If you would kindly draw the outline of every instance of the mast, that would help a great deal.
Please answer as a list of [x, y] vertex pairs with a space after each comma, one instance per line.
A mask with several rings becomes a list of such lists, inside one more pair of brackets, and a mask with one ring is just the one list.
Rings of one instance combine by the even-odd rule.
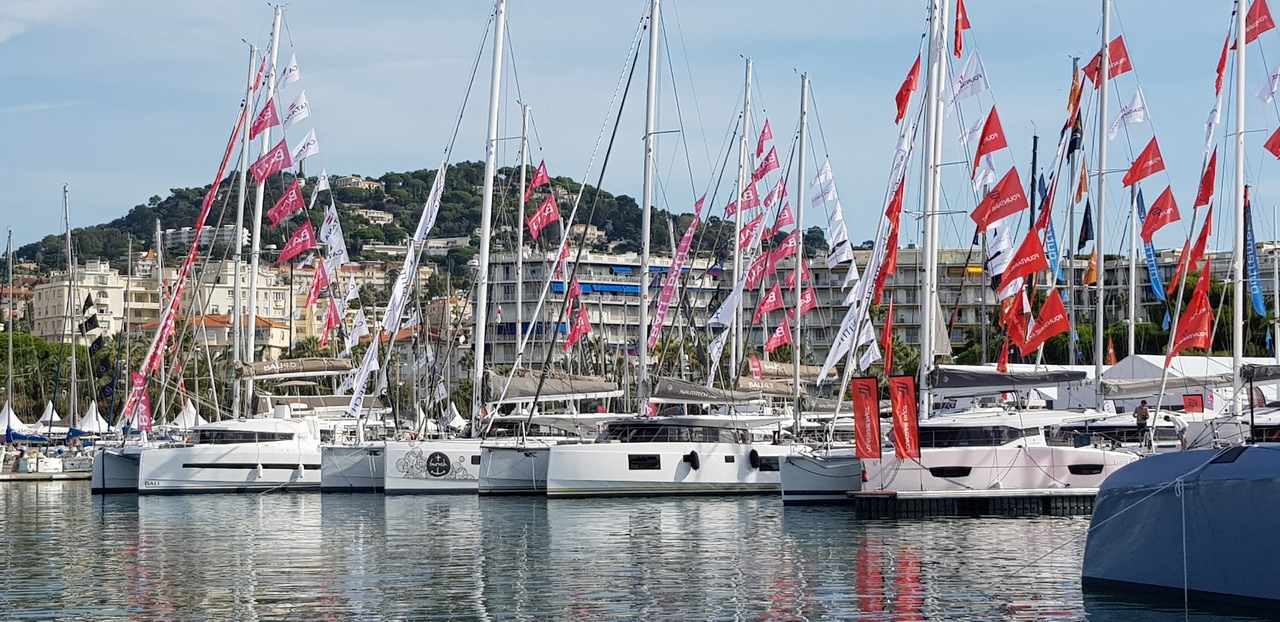
[[656, 108], [659, 46], [660, 0], [652, 0], [649, 22], [650, 32], [644, 146], [645, 155], [642, 200], [642, 250], [640, 258], [640, 292], [639, 319], [640, 323], [638, 381], [638, 414], [647, 415], [648, 383], [648, 356], [647, 347], [650, 330], [648, 307], [649, 303], [651, 228], [653, 198], [654, 156], [656, 137]]
[[794, 290], [795, 315], [792, 339], [793, 375], [794, 419], [798, 429], [800, 421], [802, 406], [801, 398], [802, 392], [800, 377], [801, 362], [800, 358], [802, 314], [801, 310], [804, 287], [803, 279], [804, 251], [803, 230], [806, 190], [806, 177], [807, 119], [809, 99], [809, 76], [805, 72], [801, 77], [800, 118], [800, 126], [798, 139], [796, 228], [798, 244], [795, 259], [795, 274], [796, 278]]
[[529, 144], [528, 140], [530, 107], [522, 104], [522, 124], [520, 156], [519, 192], [519, 211], [517, 223], [516, 271], [516, 309], [515, 313], [516, 327], [515, 336], [523, 335], [523, 294], [524, 282], [523, 273], [524, 245], [526, 202], [526, 179], [529, 156], [528, 152]]
[[490, 237], [493, 206], [494, 178], [496, 173], [497, 143], [504, 36], [506, 25], [506, 0], [498, 0], [496, 5], [495, 28], [487, 133], [485, 172], [482, 200], [481, 229], [478, 258], [478, 270], [475, 283], [476, 303], [474, 312], [472, 390], [472, 422], [478, 422], [483, 400], [482, 389], [488, 308], [488, 297]]
[[1233, 396], [1234, 412], [1237, 417], [1242, 413], [1242, 381], [1238, 372], [1241, 368], [1244, 338], [1243, 327], [1246, 312], [1244, 308], [1244, 288], [1246, 284], [1244, 276], [1245, 230], [1244, 216], [1246, 191], [1244, 172], [1245, 142], [1245, 92], [1244, 87], [1246, 55], [1246, 6], [1238, 0], [1236, 10], [1236, 44], [1235, 143], [1235, 154], [1234, 189], [1236, 207], [1233, 264], [1233, 299], [1232, 346], [1233, 369], [1238, 371], [1233, 376]]
[[1137, 304], [1137, 260], [1138, 229], [1139, 225], [1137, 213], [1137, 186], [1135, 183], [1130, 192], [1130, 239], [1128, 313], [1128, 344], [1127, 354], [1131, 355], [1135, 352], [1136, 336]]
[[[737, 248], [738, 240], [743, 224], [742, 198], [746, 183], [746, 172], [748, 161], [748, 138], [750, 119], [753, 61], [747, 57], [745, 66], [744, 93], [741, 134], [739, 144], [739, 152], [735, 222], [735, 237], [730, 243], [734, 245], [733, 258], [733, 272], [735, 281], [743, 278], [744, 263], [742, 254], [743, 250]], [[740, 296], [734, 310], [730, 369], [735, 382], [742, 362], [743, 332], [742, 328], [743, 320], [742, 314], [743, 304]]]
[[69, 420], [74, 425], [79, 425], [77, 414], [78, 388], [76, 347], [79, 340], [76, 335], [76, 326], [74, 310], [80, 307], [77, 300], [75, 282], [72, 234], [69, 215], [69, 193], [68, 184], [63, 184], [65, 231], [65, 238], [67, 261], [68, 293], [68, 313], [69, 333], [71, 340], [71, 362], [69, 385]]
[[936, 297], [938, 228], [938, 207], [941, 188], [941, 157], [942, 143], [939, 128], [943, 104], [940, 98], [941, 82], [946, 74], [947, 53], [945, 27], [948, 0], [932, 0], [930, 31], [930, 49], [928, 61], [928, 82], [926, 98], [925, 138], [926, 178], [924, 186], [923, 227], [924, 248], [920, 306], [920, 317], [919, 416], [929, 417], [932, 402], [927, 380], [934, 363], [934, 316], [937, 309]]
[[[233, 364], [239, 364], [242, 359], [243, 330], [242, 287], [243, 240], [241, 233], [244, 225], [244, 210], [246, 203], [246, 189], [250, 147], [249, 130], [250, 123], [244, 123], [239, 170], [239, 180], [234, 237], [233, 299], [231, 311], [231, 333]], [[257, 61], [257, 46], [250, 46], [249, 65], [249, 74], [244, 106], [246, 111], [252, 109], [252, 97], [254, 82], [254, 66]], [[232, 380], [232, 398], [231, 411], [233, 418], [240, 416], [241, 406], [241, 384]]]
[[[1067, 262], [1063, 273], [1066, 278], [1064, 286], [1068, 300], [1067, 306], [1069, 322], [1072, 332], [1067, 340], [1069, 353], [1068, 364], [1073, 365], [1077, 364], [1075, 331], [1078, 320], [1076, 311], [1075, 280], [1075, 261], [1077, 250], [1077, 241], [1075, 237], [1075, 224], [1076, 190], [1080, 176], [1088, 175], [1086, 171], [1076, 171], [1077, 150], [1082, 147], [1083, 137], [1082, 135], [1077, 148], [1072, 148], [1070, 137], [1068, 145], [1068, 178], [1071, 182], [1067, 195], [1068, 199], [1067, 224], [1066, 234], [1063, 238], [1068, 250], [1066, 257], [1059, 260]], [[1080, 57], [1072, 57], [1073, 85], [1079, 76], [1078, 62]], [[1075, 133], [1075, 118], [1071, 119], [1072, 127], [1069, 131]], [[1076, 117], [1078, 118], [1080, 114], [1077, 108]]]
[[[258, 180], [255, 190], [255, 197], [252, 221], [252, 236], [250, 258], [249, 291], [249, 301], [245, 331], [246, 339], [246, 349], [243, 355], [248, 363], [255, 362], [256, 316], [260, 254], [262, 212], [266, 180]], [[266, 99], [273, 105], [277, 79], [276, 72], [280, 43], [279, 39], [282, 16], [282, 8], [278, 4], [275, 8], [272, 33], [269, 69], [267, 73], [267, 84]], [[252, 414], [253, 390], [253, 381], [251, 377], [245, 379], [243, 398], [246, 402], [246, 415]], [[261, 153], [265, 153], [271, 148], [270, 141], [271, 130], [269, 126], [261, 131]]]
[[13, 272], [14, 268], [13, 259], [12, 228], [9, 228], [6, 261], [8, 288], [6, 326], [6, 331], [8, 338], [8, 349], [6, 389], [6, 400], [12, 410], [13, 406], [13, 387], [14, 371], [13, 348], [13, 334], [15, 325], [13, 301], [14, 297]]
[[[1280, 246], [1272, 249], [1273, 269], [1273, 293], [1274, 317], [1278, 318], [1271, 329], [1272, 333], [1272, 348], [1275, 353], [1276, 362], [1280, 364]], [[1278, 226], [1276, 206], [1273, 205], [1273, 240], [1280, 242], [1280, 224]]]
[[[158, 268], [156, 272], [156, 277], [157, 291], [161, 292], [161, 297], [163, 298], [164, 285], [163, 270], [163, 247], [160, 219], [155, 219], [155, 229], [154, 234]], [[164, 406], [167, 389], [167, 384], [168, 366], [162, 363], [159, 367], [160, 381], [160, 387], [157, 395], [158, 399], [157, 404], [160, 407], [154, 412], [164, 412]], [[199, 232], [195, 235], [199, 236]]]
[[1109, 53], [1110, 31], [1110, 0], [1102, 0], [1103, 10], [1101, 53], [1099, 84], [1099, 104], [1097, 128], [1098, 158], [1097, 208], [1094, 220], [1095, 238], [1095, 248], [1098, 256], [1096, 312], [1094, 326], [1094, 354], [1096, 405], [1101, 410], [1103, 402], [1101, 379], [1103, 371], [1103, 334], [1105, 330], [1105, 228], [1105, 188], [1107, 165], [1107, 138], [1103, 129], [1106, 125], [1108, 117], [1108, 100], [1111, 58]]

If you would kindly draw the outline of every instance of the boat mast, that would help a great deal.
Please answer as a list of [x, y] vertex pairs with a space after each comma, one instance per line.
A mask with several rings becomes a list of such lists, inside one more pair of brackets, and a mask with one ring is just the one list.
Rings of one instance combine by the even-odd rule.
[[1245, 155], [1245, 92], [1244, 87], [1246, 55], [1246, 5], [1238, 0], [1236, 10], [1236, 36], [1235, 153], [1234, 189], [1236, 208], [1233, 265], [1233, 299], [1232, 346], [1233, 369], [1237, 371], [1233, 376], [1233, 394], [1234, 414], [1239, 417], [1242, 412], [1242, 383], [1240, 373], [1244, 341], [1243, 328], [1245, 315], [1244, 304], [1244, 275], [1245, 231], [1244, 221], [1245, 199], [1244, 159]]
[[[1273, 247], [1272, 253], [1273, 263], [1273, 290], [1274, 318], [1280, 318], [1280, 247]], [[1271, 329], [1272, 333], [1272, 348], [1275, 353], [1276, 362], [1280, 364], [1280, 320], [1276, 320]], [[1277, 221], [1277, 207], [1273, 205], [1273, 240], [1280, 242], [1280, 221]]]
[[[256, 316], [260, 254], [262, 213], [266, 179], [257, 181], [252, 222], [252, 236], [250, 256], [249, 295], [245, 332], [246, 338], [246, 348], [243, 355], [248, 363], [255, 362]], [[274, 105], [273, 99], [276, 88], [276, 72], [280, 43], [279, 37], [282, 18], [282, 8], [277, 4], [274, 14], [271, 42], [270, 62], [267, 77], [266, 101]], [[245, 379], [243, 399], [246, 403], [246, 416], [252, 414], [253, 392], [253, 380], [251, 376]], [[270, 141], [271, 128], [267, 127], [261, 131], [261, 153], [265, 153], [271, 148]]]
[[1097, 205], [1094, 221], [1095, 229], [1095, 251], [1098, 256], [1096, 312], [1094, 326], [1094, 355], [1096, 404], [1100, 411], [1103, 404], [1101, 384], [1103, 369], [1104, 352], [1103, 335], [1105, 331], [1105, 236], [1105, 188], [1107, 169], [1107, 138], [1103, 129], [1108, 119], [1108, 100], [1111, 58], [1109, 53], [1111, 0], [1103, 0], [1102, 5], [1103, 10], [1100, 73], [1099, 78], [1099, 103], [1097, 127], [1098, 160]]
[[[239, 178], [234, 239], [234, 247], [233, 298], [231, 312], [231, 333], [233, 364], [238, 365], [242, 359], [242, 336], [244, 328], [242, 324], [242, 288], [243, 238], [241, 234], [244, 224], [244, 210], [246, 203], [246, 189], [250, 147], [249, 130], [250, 123], [243, 123], [242, 147], [239, 168]], [[250, 46], [248, 83], [246, 90], [244, 119], [248, 119], [253, 106], [252, 97], [255, 77], [254, 68], [257, 61], [257, 46]], [[232, 380], [232, 397], [231, 412], [233, 418], [240, 416], [241, 406], [241, 384]]]
[[525, 239], [525, 230], [524, 226], [526, 209], [526, 183], [527, 169], [529, 164], [528, 141], [529, 128], [530, 106], [522, 104], [522, 127], [521, 136], [519, 186], [519, 210], [516, 229], [517, 229], [516, 264], [515, 268], [516, 276], [515, 294], [516, 298], [516, 309], [515, 313], [516, 327], [515, 336], [523, 335], [523, 293], [524, 285], [523, 266]]
[[[158, 269], [156, 273], [156, 279], [157, 291], [164, 292], [163, 261], [163, 244], [160, 219], [158, 217], [155, 221], [154, 233], [155, 245], [157, 252], [157, 265], [162, 269]], [[159, 408], [152, 412], [165, 412], [164, 408], [167, 394], [168, 365], [161, 364], [159, 368], [160, 380], [157, 403]]]
[[798, 140], [796, 212], [797, 249], [795, 259], [795, 279], [794, 293], [795, 315], [792, 339], [794, 416], [796, 429], [799, 429], [802, 407], [802, 389], [800, 375], [801, 361], [800, 354], [801, 350], [802, 298], [805, 287], [803, 280], [803, 271], [805, 258], [803, 229], [806, 192], [806, 160], [809, 88], [809, 76], [805, 73], [801, 74], [800, 125]]
[[[1067, 365], [1077, 364], [1076, 353], [1077, 347], [1074, 332], [1078, 322], [1076, 307], [1075, 278], [1075, 264], [1077, 249], [1077, 242], [1074, 236], [1075, 226], [1076, 191], [1080, 176], [1086, 176], [1087, 171], [1076, 171], [1077, 151], [1081, 150], [1082, 144], [1078, 144], [1073, 148], [1069, 137], [1068, 150], [1068, 178], [1071, 182], [1068, 193], [1067, 229], [1064, 238], [1068, 252], [1062, 261], [1066, 262], [1064, 273], [1066, 280], [1064, 288], [1068, 295], [1067, 308], [1070, 327], [1073, 332], [1071, 337], [1067, 339], [1069, 353]], [[1079, 77], [1078, 57], [1073, 57], [1072, 64], [1073, 85]], [[1075, 133], [1075, 120], [1081, 115], [1077, 107], [1076, 118], [1071, 119], [1072, 126], [1069, 131]], [[1083, 142], [1082, 135], [1079, 143]]]
[[[751, 92], [752, 88], [753, 60], [747, 57], [746, 62], [742, 119], [742, 127], [739, 145], [739, 152], [735, 222], [735, 237], [730, 243], [734, 245], [733, 256], [733, 278], [740, 281], [743, 277], [744, 266], [743, 249], [736, 248], [743, 224], [742, 198], [746, 183], [746, 173], [749, 155], [748, 137], [750, 130]], [[740, 295], [734, 310], [731, 356], [731, 382], [735, 383], [740, 370], [743, 356], [743, 301]]]
[[483, 185], [481, 224], [478, 259], [478, 269], [475, 282], [476, 302], [474, 311], [472, 388], [471, 413], [473, 425], [478, 422], [483, 402], [482, 388], [484, 368], [484, 352], [487, 328], [490, 239], [498, 139], [498, 129], [504, 36], [506, 28], [506, 0], [497, 0], [495, 19], [495, 29], [487, 132], [485, 173]]
[[8, 288], [6, 326], [6, 331], [8, 338], [8, 349], [6, 389], [6, 401], [11, 409], [13, 409], [13, 386], [14, 372], [13, 349], [13, 334], [15, 326], [15, 320], [13, 304], [14, 297], [13, 272], [14, 268], [13, 257], [12, 228], [8, 232], [8, 238], [6, 260]]
[[923, 236], [924, 240], [923, 272], [921, 287], [920, 312], [919, 417], [929, 417], [932, 401], [928, 385], [928, 375], [934, 365], [935, 315], [938, 308], [936, 300], [938, 225], [938, 207], [941, 190], [941, 157], [942, 143], [939, 128], [943, 105], [940, 88], [947, 73], [946, 28], [947, 0], [933, 0], [931, 9], [930, 38], [930, 51], [928, 59], [928, 83], [925, 101], [925, 139], [926, 176], [924, 188]]
[[1131, 186], [1130, 197], [1130, 237], [1128, 315], [1128, 348], [1127, 352], [1130, 356], [1135, 352], [1136, 334], [1137, 306], [1137, 261], [1138, 230], [1139, 226], [1137, 211], [1137, 184]]
[[645, 156], [644, 163], [642, 201], [642, 249], [640, 259], [640, 297], [639, 314], [640, 332], [638, 346], [638, 415], [647, 415], [648, 385], [648, 358], [647, 347], [650, 329], [648, 308], [649, 304], [651, 225], [653, 198], [654, 155], [656, 136], [656, 108], [659, 46], [660, 0], [652, 0], [649, 22], [650, 31], [644, 145]]
[[69, 193], [68, 184], [64, 184], [63, 188], [68, 287], [68, 300], [67, 309], [68, 313], [69, 333], [71, 341], [71, 361], [69, 389], [69, 421], [76, 425], [80, 424], [77, 418], [78, 410], [77, 406], [78, 390], [76, 347], [79, 340], [76, 334], [77, 330], [74, 309], [81, 308], [76, 298], [72, 235], [69, 214]]

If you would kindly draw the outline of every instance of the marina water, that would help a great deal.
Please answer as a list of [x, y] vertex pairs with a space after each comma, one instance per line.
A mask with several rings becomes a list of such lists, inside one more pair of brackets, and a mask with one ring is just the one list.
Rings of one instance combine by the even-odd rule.
[[[1133, 603], [1080, 593], [1080, 566], [1088, 518], [972, 519], [917, 521], [860, 521], [839, 507], [784, 508], [778, 498], [763, 497], [609, 499], [479, 498], [473, 495], [413, 496], [290, 494], [91, 497], [87, 482], [28, 482], [0, 486], [0, 606], [3, 619], [344, 620], [486, 619], [640, 620], [1157, 620], [1184, 617], [1182, 607]], [[1190, 620], [1252, 620], [1256, 617], [1192, 611]]]

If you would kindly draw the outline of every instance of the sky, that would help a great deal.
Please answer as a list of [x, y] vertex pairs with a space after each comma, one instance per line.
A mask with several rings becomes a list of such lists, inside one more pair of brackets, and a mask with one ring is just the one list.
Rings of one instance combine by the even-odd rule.
[[[144, 2], [140, 0], [8, 0], [0, 6], [0, 226], [12, 227], [17, 246], [62, 230], [61, 184], [69, 184], [73, 227], [106, 222], [171, 189], [211, 183], [244, 92], [250, 43], [267, 46], [273, 10], [266, 2]], [[854, 242], [874, 237], [895, 140], [894, 95], [921, 47], [928, 2], [897, 0], [770, 2], [763, 0], [663, 0], [657, 206], [686, 213], [701, 193], [714, 193], [711, 213], [720, 215], [733, 180], [719, 171], [742, 100], [745, 58], [754, 60], [752, 134], [768, 118], [781, 156], [791, 153], [799, 113], [800, 73], [813, 81], [807, 177], [829, 157]], [[450, 159], [483, 160], [491, 59], [488, 2], [359, 2], [352, 0], [307, 0], [287, 5], [280, 63], [296, 54], [302, 79], [282, 91], [282, 102], [305, 90], [313, 116], [285, 133], [292, 143], [314, 127], [322, 153], [307, 162], [309, 173], [378, 175], [437, 167], [453, 133], [465, 93], [471, 90]], [[596, 145], [605, 123], [648, 0], [510, 0], [499, 135], [506, 138], [520, 135], [520, 101], [533, 108], [532, 160], [545, 160], [551, 174], [595, 181], [605, 149]], [[1214, 68], [1232, 16], [1228, 0], [1114, 1], [1111, 34], [1124, 35], [1136, 71], [1113, 79], [1108, 124], [1140, 85], [1151, 117], [1109, 143], [1107, 202], [1108, 251], [1120, 250], [1129, 207], [1120, 174], [1155, 132], [1169, 169], [1144, 182], [1148, 205], [1168, 184], [1177, 198], [1184, 220], [1157, 233], [1157, 247], [1182, 246], [1202, 160], [1205, 119], [1213, 103]], [[1062, 126], [1073, 55], [1085, 63], [1101, 46], [1101, 3], [1028, 0], [966, 0], [972, 30], [965, 34], [966, 53], [980, 51], [992, 89], [967, 101], [944, 124], [944, 162], [965, 160], [959, 134], [996, 104], [1011, 147], [995, 157], [1000, 174], [1015, 164], [1025, 183], [1029, 176], [1032, 134], [1040, 135], [1039, 165], [1046, 169]], [[1280, 115], [1254, 97], [1279, 57], [1280, 31], [1271, 31], [1247, 48], [1246, 178], [1253, 184], [1259, 240], [1273, 239], [1271, 209], [1280, 193], [1274, 159], [1261, 148]], [[602, 188], [618, 194], [642, 196], [644, 48]], [[964, 164], [945, 169], [943, 246], [967, 244], [973, 230], [966, 214], [977, 203]], [[501, 141], [499, 164], [517, 163], [517, 140]], [[1219, 196], [1234, 164], [1229, 157], [1220, 162]], [[806, 206], [805, 225], [824, 224], [827, 217]], [[912, 172], [907, 212], [920, 209]], [[1219, 209], [1218, 230], [1229, 231], [1230, 210]], [[1066, 221], [1059, 201], [1057, 227]], [[1215, 248], [1232, 247], [1219, 235]]]

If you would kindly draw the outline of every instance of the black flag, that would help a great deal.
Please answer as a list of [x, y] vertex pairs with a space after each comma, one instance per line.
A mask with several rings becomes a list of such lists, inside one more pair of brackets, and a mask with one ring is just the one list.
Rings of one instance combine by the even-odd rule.
[[99, 326], [97, 316], [96, 314], [90, 316], [82, 323], [79, 326], [80, 333], [83, 335], [90, 331], [97, 329]]
[[86, 298], [82, 308], [82, 314], [86, 314], [92, 309], [94, 305], [92, 296], [90, 293]]
[[111, 371], [109, 363], [104, 359], [96, 368], [95, 373], [95, 377], [100, 379], [105, 376]]
[[1086, 204], [1084, 208], [1084, 213], [1078, 240], [1077, 251], [1083, 250], [1087, 242], [1094, 240], [1094, 232], [1091, 214], [1092, 209], [1088, 198], [1086, 196]]
[[104, 347], [104, 338], [100, 334], [89, 346], [88, 352], [90, 357], [94, 356], [94, 355]]

